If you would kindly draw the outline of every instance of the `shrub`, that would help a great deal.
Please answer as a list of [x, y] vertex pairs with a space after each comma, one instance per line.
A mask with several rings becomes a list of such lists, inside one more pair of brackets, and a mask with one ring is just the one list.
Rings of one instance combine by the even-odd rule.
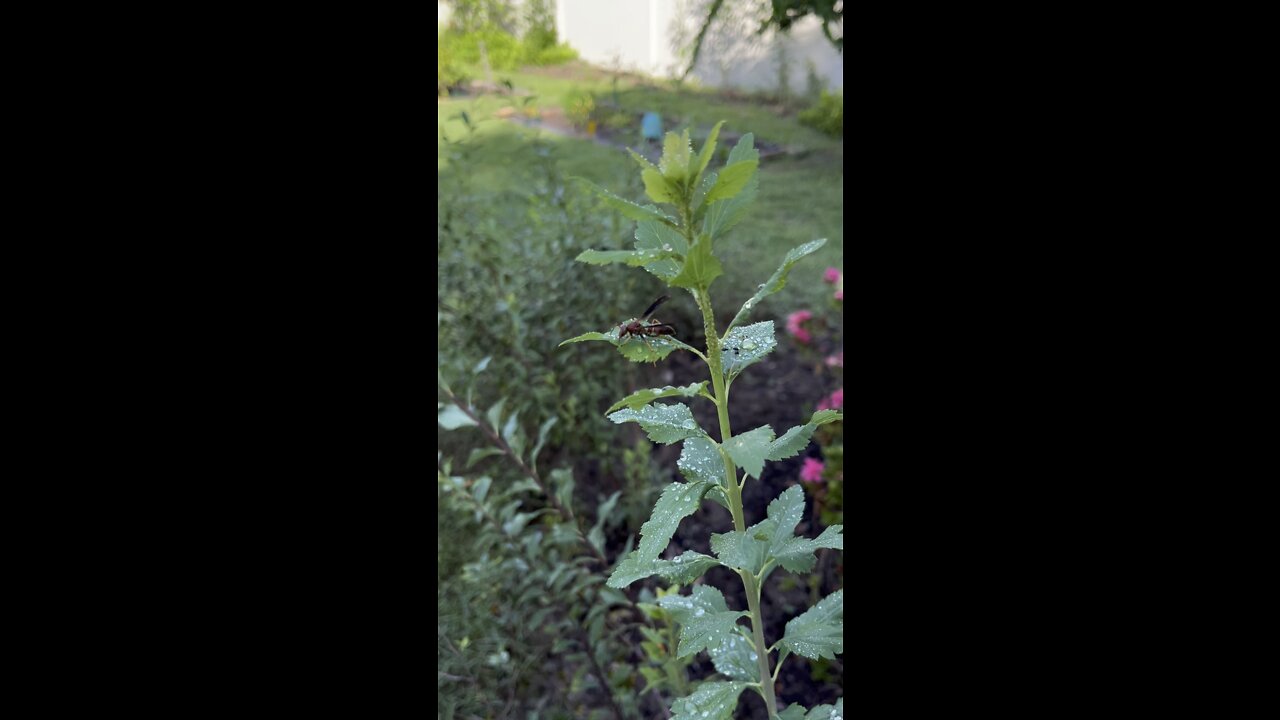
[[494, 70], [511, 70], [518, 66], [523, 55], [521, 43], [513, 36], [497, 28], [490, 27], [483, 29], [465, 33], [450, 31], [441, 36], [440, 42], [446, 44], [448, 50], [458, 61], [473, 65], [481, 65], [481, 44], [483, 43], [490, 67]]
[[843, 137], [843, 96], [842, 92], [830, 93], [823, 91], [818, 101], [815, 105], [799, 114], [800, 122], [829, 135], [837, 137]]

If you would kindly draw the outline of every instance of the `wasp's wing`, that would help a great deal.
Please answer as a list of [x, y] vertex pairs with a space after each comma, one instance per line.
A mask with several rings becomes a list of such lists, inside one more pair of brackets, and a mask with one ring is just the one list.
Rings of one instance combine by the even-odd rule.
[[667, 295], [663, 295], [653, 302], [647, 309], [641, 317], [642, 320], [648, 319], [661, 304], [671, 297]]

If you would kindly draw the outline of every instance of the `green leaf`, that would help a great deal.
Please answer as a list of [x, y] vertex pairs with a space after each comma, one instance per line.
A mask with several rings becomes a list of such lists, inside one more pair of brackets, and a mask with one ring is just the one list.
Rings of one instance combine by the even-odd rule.
[[664, 151], [659, 163], [659, 168], [665, 178], [674, 182], [682, 182], [688, 175], [691, 154], [692, 154], [688, 131], [687, 129], [680, 135], [670, 131], [664, 138]]
[[[640, 672], [646, 683], [645, 691], [660, 688], [663, 679], [660, 671], [653, 667], [645, 666], [640, 668]], [[652, 654], [650, 657], [655, 661], [660, 660], [661, 656], [654, 657]]]
[[671, 706], [672, 720], [729, 720], [733, 715], [740, 693], [751, 684], [743, 682], [706, 681], [702, 683], [694, 693], [688, 697], [674, 700]]
[[719, 133], [724, 121], [719, 121], [710, 132], [697, 158], [696, 163], [691, 169], [691, 176], [696, 178], [699, 177], [708, 165], [715, 152]]
[[581, 178], [576, 178], [588, 187], [609, 206], [620, 212], [623, 216], [636, 221], [646, 221], [672, 222], [672, 218], [659, 211], [656, 207], [648, 206], [642, 206], [626, 200], [591, 182]]
[[684, 441], [682, 451], [677, 463], [677, 467], [685, 477], [691, 481], [707, 482], [723, 488], [725, 483], [725, 468], [724, 463], [715, 443], [707, 437], [692, 437]]
[[733, 679], [753, 681], [759, 678], [759, 669], [754, 642], [740, 633], [733, 632], [725, 635], [720, 641], [709, 646], [708, 652], [717, 671]]
[[806, 612], [788, 622], [783, 638], [778, 644], [797, 654], [811, 659], [828, 658], [834, 659], [835, 655], [843, 653], [843, 589], [828, 596]]
[[823, 410], [815, 413], [809, 422], [804, 425], [792, 427], [784, 435], [773, 441], [766, 456], [767, 460], [780, 460], [792, 457], [806, 448], [811, 437], [816, 428], [827, 423], [842, 420], [842, 412], [831, 410]]
[[753, 160], [727, 166], [719, 172], [716, 183], [705, 197], [705, 203], [713, 203], [717, 201], [730, 199], [743, 191], [756, 172], [758, 161]]
[[486, 418], [489, 420], [490, 426], [496, 430], [501, 426], [502, 420], [502, 413], [506, 398], [504, 397], [492, 406], [486, 413]]
[[551, 471], [550, 476], [550, 480], [558, 501], [562, 507], [568, 508], [572, 507], [573, 494], [575, 483], [572, 472], [569, 469], [559, 468]]
[[622, 356], [634, 362], [654, 362], [666, 358], [670, 353], [683, 346], [683, 344], [665, 337], [652, 337], [638, 338], [630, 337], [626, 340], [615, 344]]
[[478, 425], [477, 423], [468, 416], [455, 404], [448, 404], [438, 414], [438, 424], [447, 430], [454, 430], [461, 427]]
[[805, 708], [798, 704], [792, 704], [778, 714], [778, 720], [805, 720]]
[[545, 443], [549, 431], [559, 420], [555, 417], [551, 417], [542, 423], [539, 429], [537, 441], [530, 455], [530, 461], [536, 470], [536, 465], [537, 457]]
[[617, 337], [606, 333], [593, 332], [589, 332], [561, 342], [557, 347], [562, 347], [567, 344], [591, 341], [603, 341], [616, 343]]
[[770, 426], [765, 425], [743, 434], [732, 437], [723, 445], [737, 466], [743, 468], [746, 475], [759, 478], [761, 472], [763, 468], [765, 457], [774, 438], [774, 432]]
[[726, 167], [745, 162], [759, 161], [759, 153], [754, 147], [754, 137], [753, 133], [746, 133], [739, 141], [731, 151], [726, 163]]
[[[658, 559], [671, 540], [681, 520], [697, 510], [703, 497], [711, 485], [704, 482], [674, 483], [664, 489], [655, 506], [652, 515], [641, 528], [641, 540], [637, 549], [630, 554], [615, 568], [608, 581], [609, 587], [622, 588], [641, 578], [656, 574], [664, 567]], [[691, 563], [698, 558], [690, 558], [671, 565]]]
[[[721, 534], [712, 534], [711, 547], [722, 564], [730, 568], [743, 570], [752, 574], [758, 574], [767, 561], [769, 545], [768, 539], [777, 522], [768, 519], [744, 531], [733, 531]], [[763, 539], [756, 536], [763, 535]]]
[[634, 421], [639, 423], [652, 441], [664, 444], [670, 444], [686, 438], [704, 434], [687, 406], [682, 404], [655, 404], [641, 407], [637, 409], [627, 408], [618, 411], [608, 416], [610, 420], [617, 424]]
[[702, 232], [713, 239], [719, 239], [744, 218], [747, 211], [754, 201], [758, 191], [758, 176], [752, 176], [741, 192], [732, 199], [719, 201], [708, 206], [703, 202], [697, 211], [703, 213]]
[[685, 257], [684, 263], [679, 274], [669, 282], [672, 286], [693, 289], [709, 287], [712, 281], [723, 274], [723, 269], [719, 261], [712, 252], [712, 244], [710, 238], [705, 235], [700, 235], [691, 247]]
[[777, 546], [771, 549], [771, 553], [781, 566], [793, 573], [803, 573], [811, 571], [816, 563], [815, 551], [820, 548], [843, 549], [842, 525], [838, 524], [827, 527], [815, 540], [793, 536], [784, 540]]
[[472, 489], [473, 494], [477, 502], [483, 503], [487, 495], [492, 483], [492, 479], [487, 476], [482, 476], [475, 484]]
[[492, 356], [487, 356], [479, 361], [472, 371], [473, 374], [478, 374], [484, 371], [492, 360]]
[[736, 634], [732, 629], [739, 617], [746, 617], [748, 613], [728, 610], [723, 596], [718, 589], [705, 585], [698, 585], [690, 596], [668, 595], [658, 600], [659, 606], [668, 611], [682, 626], [678, 651], [678, 657], [685, 657], [696, 653], [710, 645], [719, 645], [730, 634]]
[[667, 386], [662, 388], [646, 389], [638, 391], [617, 402], [606, 411], [607, 415], [623, 407], [636, 408], [649, 403], [656, 399], [668, 397], [695, 397], [708, 381], [703, 381], [683, 387]]
[[[673, 251], [682, 256], [687, 252], [688, 244], [682, 235], [670, 226], [662, 223], [650, 221], [638, 222], [635, 234], [635, 246], [637, 250], [658, 251]], [[674, 259], [662, 259], [647, 264], [643, 267], [651, 273], [667, 281], [675, 277], [679, 272], [681, 264]]]
[[638, 580], [653, 576], [659, 576], [671, 583], [684, 584], [691, 582], [719, 563], [716, 559], [694, 551], [687, 551], [681, 555], [671, 560], [657, 559], [641, 559], [633, 553], [617, 565], [609, 580], [610, 585], [616, 587], [624, 587]]
[[647, 168], [642, 171], [642, 177], [648, 197], [655, 202], [675, 204], [677, 199], [666, 178], [657, 169]]
[[793, 265], [806, 256], [815, 252], [826, 244], [826, 238], [806, 243], [790, 250], [784, 258], [782, 265], [776, 270], [767, 282], [760, 286], [757, 292], [745, 302], [729, 325], [730, 330], [747, 318], [752, 308], [756, 306], [764, 297], [778, 292], [785, 286], [787, 277]]
[[619, 250], [607, 251], [585, 250], [574, 259], [578, 262], [595, 265], [624, 264], [635, 267], [641, 267], [658, 261], [679, 257], [678, 253], [660, 248], [655, 249], [633, 250]]
[[824, 704], [811, 709], [808, 714], [804, 717], [804, 720], [844, 720], [844, 715], [843, 698], [839, 698], [834, 705]]
[[736, 327], [729, 331], [722, 340], [722, 366], [726, 376], [738, 374], [747, 367], [757, 362], [777, 346], [773, 321], [769, 320], [743, 327]]
[[484, 448], [476, 448], [471, 451], [466, 464], [466, 468], [469, 469], [477, 462], [481, 459], [494, 455], [500, 455], [504, 453], [502, 449], [491, 447]]

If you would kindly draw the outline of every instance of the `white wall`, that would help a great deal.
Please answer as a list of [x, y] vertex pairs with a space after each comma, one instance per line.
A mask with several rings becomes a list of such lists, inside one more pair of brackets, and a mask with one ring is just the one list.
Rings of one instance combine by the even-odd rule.
[[[711, 0], [557, 0], [558, 30], [561, 40], [573, 46], [586, 61], [607, 67], [618, 67], [661, 77], [679, 76], [687, 63], [687, 52], [707, 12]], [[843, 88], [843, 59], [822, 33], [820, 22], [812, 16], [796, 23], [787, 35], [754, 33], [761, 19], [768, 16], [768, 0], [731, 0], [725, 3], [703, 46], [698, 63], [691, 76], [702, 84], [713, 86], [778, 90], [780, 67], [785, 59], [790, 90], [796, 94], [804, 92], [810, 61], [825, 88]]]

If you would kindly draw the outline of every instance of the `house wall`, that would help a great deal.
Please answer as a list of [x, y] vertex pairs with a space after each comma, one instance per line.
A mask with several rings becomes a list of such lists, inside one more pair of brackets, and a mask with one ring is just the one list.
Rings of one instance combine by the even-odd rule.
[[[557, 0], [558, 35], [570, 45], [588, 62], [607, 67], [617, 67], [660, 77], [676, 77], [684, 71], [687, 53], [709, 7], [710, 0]], [[762, 17], [768, 17], [768, 0], [737, 0], [726, 3], [707, 37], [692, 77], [702, 84], [717, 87], [776, 90], [781, 86], [780, 69], [785, 66], [788, 87], [794, 94], [806, 90], [810, 62], [822, 85], [830, 90], [843, 88], [843, 59], [822, 33], [820, 21], [811, 17], [796, 23], [787, 35], [754, 33]]]

